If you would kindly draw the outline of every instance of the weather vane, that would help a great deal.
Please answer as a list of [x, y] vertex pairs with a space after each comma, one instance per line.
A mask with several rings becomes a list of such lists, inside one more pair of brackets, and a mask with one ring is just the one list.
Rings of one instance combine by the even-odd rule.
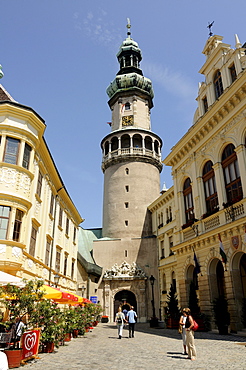
[[130, 20], [131, 19], [127, 18], [127, 26], [126, 26], [128, 30], [127, 34], [130, 38], [131, 33], [130, 30], [131, 27]]
[[210, 23], [209, 23], [207, 27], [209, 30], [209, 36], [210, 38], [213, 34], [211, 30], [212, 27], [214, 23], [214, 21]]

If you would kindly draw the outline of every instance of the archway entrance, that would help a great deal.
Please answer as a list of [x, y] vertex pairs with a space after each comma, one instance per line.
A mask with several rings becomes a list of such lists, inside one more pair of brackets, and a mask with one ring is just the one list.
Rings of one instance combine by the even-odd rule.
[[238, 251], [234, 256], [232, 262], [232, 272], [233, 288], [234, 292], [236, 316], [238, 317], [237, 327], [236, 330], [239, 330], [246, 326], [244, 320], [241, 320], [245, 305], [246, 291], [246, 254], [241, 251]]
[[215, 258], [211, 261], [209, 272], [210, 293], [211, 300], [213, 303], [214, 299], [221, 297], [219, 296], [225, 296], [225, 285], [224, 272], [224, 268], [221, 261], [219, 259]]
[[133, 306], [135, 311], [137, 312], [137, 303], [135, 294], [133, 292], [126, 290], [122, 290], [117, 293], [114, 298], [114, 318], [117, 311], [121, 305], [122, 311], [126, 309], [128, 311], [129, 311], [131, 306]]

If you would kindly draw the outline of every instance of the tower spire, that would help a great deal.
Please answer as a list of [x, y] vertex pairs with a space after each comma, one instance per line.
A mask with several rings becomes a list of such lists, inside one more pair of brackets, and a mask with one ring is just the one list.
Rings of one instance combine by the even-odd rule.
[[126, 26], [128, 30], [127, 33], [128, 38], [130, 38], [131, 32], [130, 31], [131, 27], [130, 20], [131, 19], [127, 18], [127, 26]]

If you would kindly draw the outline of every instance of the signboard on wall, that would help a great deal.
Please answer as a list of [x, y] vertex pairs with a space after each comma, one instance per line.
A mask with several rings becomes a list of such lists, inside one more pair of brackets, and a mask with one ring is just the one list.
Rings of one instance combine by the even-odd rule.
[[96, 304], [98, 301], [98, 297], [96, 296], [91, 296], [90, 298], [91, 302]]

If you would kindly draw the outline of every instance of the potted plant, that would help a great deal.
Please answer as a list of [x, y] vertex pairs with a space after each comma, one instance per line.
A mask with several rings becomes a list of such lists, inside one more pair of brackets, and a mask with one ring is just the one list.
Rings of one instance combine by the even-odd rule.
[[178, 300], [176, 292], [172, 284], [171, 283], [169, 294], [168, 292], [167, 298], [167, 302], [166, 300], [167, 305], [166, 314], [166, 320], [167, 328], [178, 328], [179, 325], [180, 311], [178, 304]]
[[101, 322], [104, 323], [108, 323], [109, 319], [107, 315], [103, 315], [101, 318]]
[[215, 323], [218, 328], [219, 332], [219, 334], [228, 334], [228, 327], [230, 323], [230, 315], [228, 311], [228, 303], [227, 299], [223, 296], [220, 296], [214, 300], [213, 303], [213, 309], [214, 313]]
[[49, 300], [41, 300], [36, 306], [36, 308], [32, 316], [33, 325], [41, 328], [40, 346], [43, 352], [53, 352], [55, 347], [59, 348], [59, 342], [60, 338], [63, 333], [63, 323], [61, 314], [61, 310], [59, 309], [57, 304]]
[[[22, 357], [22, 350], [19, 346], [20, 334], [20, 324], [22, 328], [22, 332], [29, 329], [32, 325], [32, 315], [35, 311], [37, 302], [39, 302], [43, 296], [44, 293], [40, 289], [44, 281], [37, 279], [26, 281], [24, 279], [25, 287], [20, 287], [9, 284], [0, 288], [0, 295], [2, 304], [4, 305], [9, 315], [8, 330], [10, 330], [12, 334], [12, 340], [13, 344], [10, 348], [5, 350], [6, 356], [7, 354], [9, 364], [9, 368], [17, 367], [21, 365], [20, 364]], [[25, 317], [27, 317], [26, 325], [23, 325], [22, 320]]]

